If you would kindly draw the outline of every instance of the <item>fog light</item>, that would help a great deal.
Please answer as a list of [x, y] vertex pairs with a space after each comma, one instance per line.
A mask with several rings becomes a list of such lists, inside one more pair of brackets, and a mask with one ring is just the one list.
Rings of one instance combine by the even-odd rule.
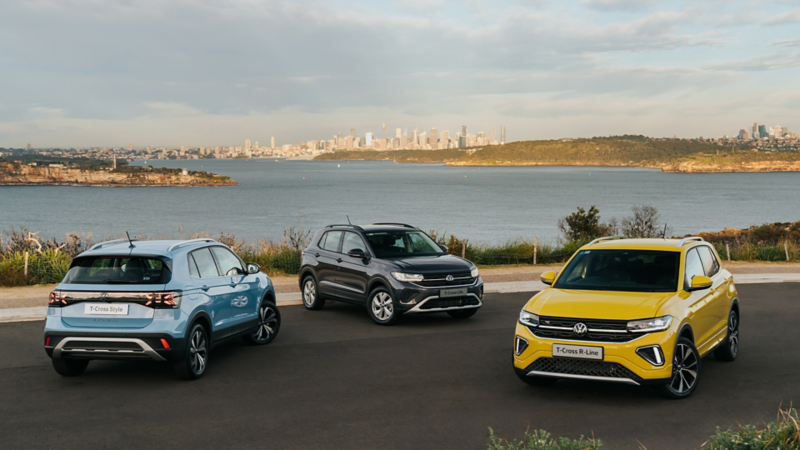
[[519, 356], [527, 349], [528, 345], [528, 341], [524, 339], [519, 336], [516, 336], [515, 345], [515, 356]]
[[664, 366], [664, 356], [662, 351], [659, 345], [650, 345], [652, 346], [641, 347], [636, 350], [637, 354], [651, 364], [655, 366]]

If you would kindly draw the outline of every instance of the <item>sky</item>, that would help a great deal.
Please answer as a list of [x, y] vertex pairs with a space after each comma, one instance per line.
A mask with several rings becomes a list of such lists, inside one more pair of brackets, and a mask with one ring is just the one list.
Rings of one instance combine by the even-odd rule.
[[358, 136], [370, 131], [380, 138], [384, 122], [389, 136], [398, 128], [430, 132], [431, 126], [456, 134], [464, 124], [473, 133], [506, 126], [507, 141], [634, 134], [687, 137], [733, 135], [757, 122], [800, 129], [800, 0], [692, 0], [687, 2], [648, 0], [339, 0], [17, 0], [0, 2], [0, 147], [38, 147], [243, 145], [245, 139], [267, 143], [274, 136], [278, 145], [331, 137], [354, 127]]

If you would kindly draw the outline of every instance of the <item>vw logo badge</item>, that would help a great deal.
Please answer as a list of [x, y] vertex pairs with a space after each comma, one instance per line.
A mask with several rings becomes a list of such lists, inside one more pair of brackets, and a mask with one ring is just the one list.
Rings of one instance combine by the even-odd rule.
[[100, 295], [101, 299], [105, 300], [109, 297], [107, 292], [101, 292]]
[[576, 335], [580, 336], [584, 336], [586, 334], [588, 330], [587, 326], [583, 323], [578, 323], [573, 326], [573, 331]]
[[451, 275], [449, 275], [445, 278], [447, 282], [451, 282], [454, 281], [454, 277]]

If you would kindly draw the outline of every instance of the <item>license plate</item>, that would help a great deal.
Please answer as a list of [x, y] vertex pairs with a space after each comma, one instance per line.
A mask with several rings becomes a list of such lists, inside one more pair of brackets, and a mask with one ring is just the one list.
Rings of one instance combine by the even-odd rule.
[[440, 298], [457, 297], [466, 296], [468, 292], [468, 288], [455, 288], [453, 289], [444, 289], [440, 290], [439, 294]]
[[85, 304], [84, 315], [128, 315], [129, 304], [100, 304], [88, 303]]
[[591, 346], [570, 345], [558, 344], [553, 344], [552, 349], [553, 357], [603, 360], [603, 347]]

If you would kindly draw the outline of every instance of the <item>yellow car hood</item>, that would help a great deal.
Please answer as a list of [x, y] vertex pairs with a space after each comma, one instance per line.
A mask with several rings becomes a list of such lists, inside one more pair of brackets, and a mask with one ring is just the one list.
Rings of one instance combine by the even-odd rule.
[[525, 309], [530, 312], [543, 316], [580, 318], [591, 319], [626, 320], [642, 319], [655, 317], [660, 307], [669, 299], [677, 294], [673, 292], [669, 293], [602, 291], [578, 290], [567, 290], [550, 288], [541, 292], [530, 300]]

